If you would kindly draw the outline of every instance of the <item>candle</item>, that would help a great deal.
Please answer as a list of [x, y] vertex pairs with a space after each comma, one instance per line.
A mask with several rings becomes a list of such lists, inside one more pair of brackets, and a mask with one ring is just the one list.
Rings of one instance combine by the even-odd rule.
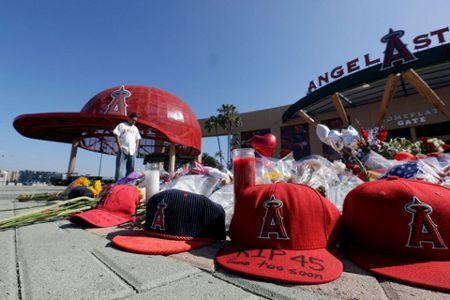
[[150, 198], [155, 194], [159, 192], [160, 182], [160, 178], [159, 163], [147, 163], [144, 171], [145, 179], [144, 183], [145, 189], [145, 203], [147, 203]]
[[255, 158], [254, 149], [250, 148], [242, 148], [238, 149], [234, 149], [232, 153], [233, 160], [234, 182], [234, 187], [235, 199], [237, 194], [245, 188], [251, 186], [255, 185], [256, 180], [255, 169], [255, 165], [256, 161]]

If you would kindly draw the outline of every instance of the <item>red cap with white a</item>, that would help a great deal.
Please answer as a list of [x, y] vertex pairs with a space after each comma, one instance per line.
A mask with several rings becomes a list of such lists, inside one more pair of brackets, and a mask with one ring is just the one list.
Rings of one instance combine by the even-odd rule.
[[329, 282], [335, 280], [341, 275], [343, 267], [342, 262], [337, 258], [335, 246], [338, 235], [340, 215], [339, 211], [330, 201], [323, 197], [314, 189], [304, 185], [284, 183], [277, 183], [266, 185], [258, 185], [245, 188], [236, 199], [235, 210], [229, 233], [231, 240], [220, 251], [216, 257], [218, 264], [225, 268], [233, 271], [267, 280], [294, 283], [313, 284]]
[[421, 181], [402, 179], [393, 176], [388, 179], [365, 183], [357, 187], [348, 194], [344, 202], [343, 217], [348, 256], [357, 264], [363, 268], [376, 274], [395, 280], [419, 286], [450, 292], [450, 190], [442, 186]]

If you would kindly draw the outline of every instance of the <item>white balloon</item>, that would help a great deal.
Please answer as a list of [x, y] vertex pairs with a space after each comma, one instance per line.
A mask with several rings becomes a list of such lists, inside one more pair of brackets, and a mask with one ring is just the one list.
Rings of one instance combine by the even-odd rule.
[[344, 147], [343, 139], [342, 138], [341, 133], [336, 130], [331, 130], [328, 136], [328, 139], [330, 143], [330, 145], [335, 151], [340, 152]]
[[328, 139], [328, 137], [330, 130], [328, 127], [322, 124], [318, 124], [316, 128], [316, 133], [319, 139], [319, 140], [328, 145], [330, 145], [330, 143]]
[[350, 124], [347, 128], [347, 132], [348, 131], [353, 135], [359, 136], [359, 132], [352, 126]]
[[356, 149], [360, 140], [360, 136], [357, 130], [351, 126], [348, 126], [348, 128], [341, 131], [342, 135], [343, 142], [345, 147], [352, 149]]

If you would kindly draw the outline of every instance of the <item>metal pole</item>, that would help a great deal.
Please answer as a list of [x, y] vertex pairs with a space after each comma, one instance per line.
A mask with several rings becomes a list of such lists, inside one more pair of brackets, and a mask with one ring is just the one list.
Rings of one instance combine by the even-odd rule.
[[98, 173], [98, 177], [100, 177], [102, 164], [102, 159], [103, 153], [100, 154], [100, 159]]
[[169, 147], [169, 153], [168, 168], [168, 172], [172, 177], [175, 171], [176, 149], [175, 144], [171, 143]]
[[74, 172], [76, 159], [78, 146], [79, 145], [79, 141], [75, 140], [73, 140], [72, 144], [70, 157], [68, 169], [67, 175], [69, 176], [73, 175]]

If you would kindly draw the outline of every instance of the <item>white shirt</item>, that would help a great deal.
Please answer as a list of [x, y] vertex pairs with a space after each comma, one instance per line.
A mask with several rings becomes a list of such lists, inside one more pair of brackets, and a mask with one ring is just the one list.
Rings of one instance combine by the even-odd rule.
[[113, 133], [119, 137], [121, 145], [122, 150], [125, 154], [134, 155], [137, 149], [136, 148], [136, 142], [141, 139], [141, 136], [138, 129], [135, 125], [130, 125], [126, 122], [123, 122], [118, 125], [117, 125], [113, 131]]

